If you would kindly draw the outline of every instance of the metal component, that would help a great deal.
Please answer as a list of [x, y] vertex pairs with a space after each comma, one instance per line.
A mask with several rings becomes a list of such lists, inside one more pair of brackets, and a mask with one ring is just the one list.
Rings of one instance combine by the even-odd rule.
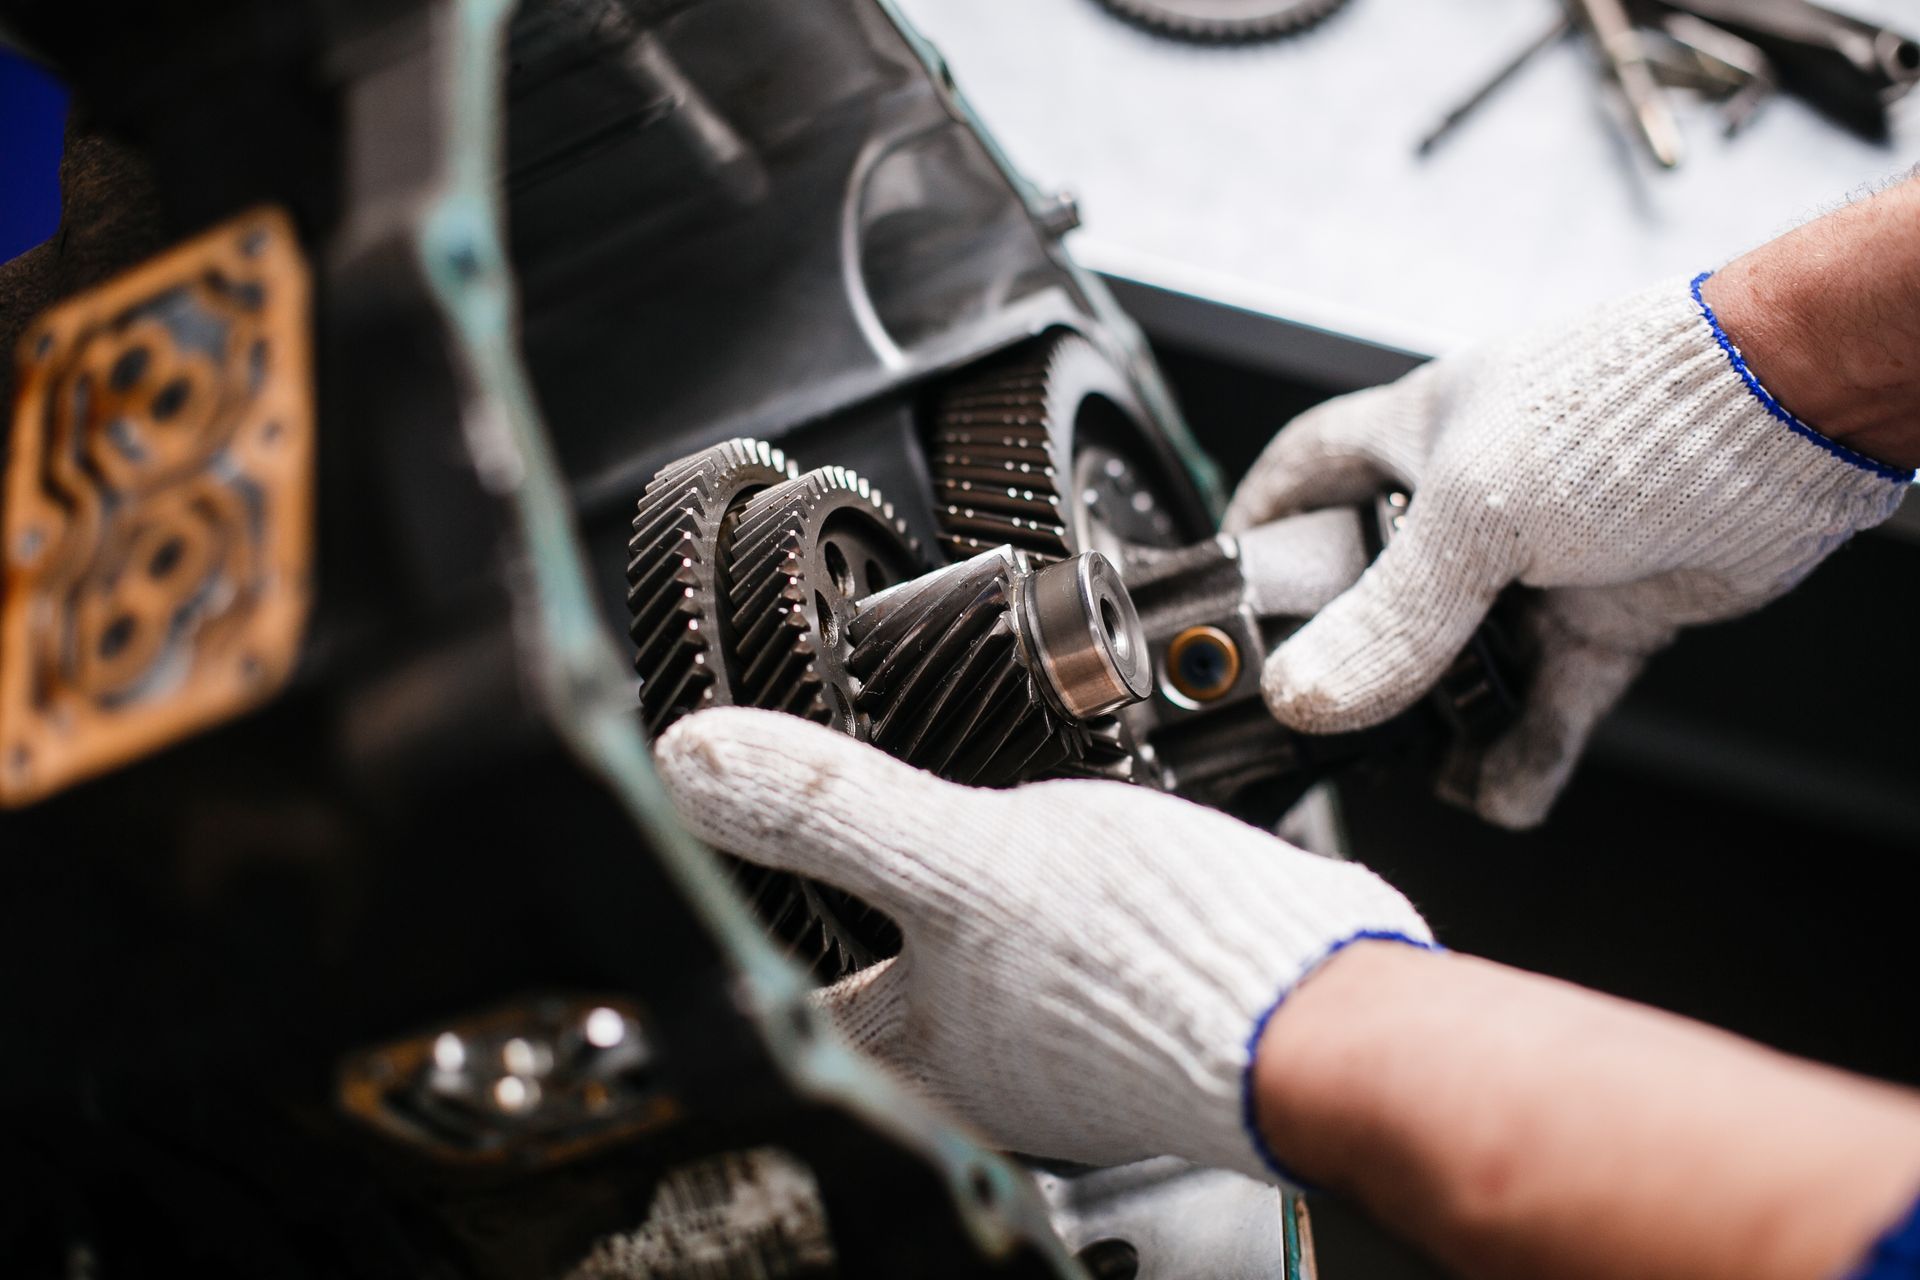
[[1888, 107], [1920, 83], [1920, 43], [1905, 34], [1801, 0], [1663, 0], [1665, 7], [1690, 14], [1758, 48], [1768, 60], [1780, 87], [1806, 100], [1824, 114], [1869, 139], [1884, 140], [1888, 134]]
[[840, 1274], [817, 1179], [806, 1165], [785, 1150], [763, 1147], [714, 1157], [672, 1170], [659, 1182], [640, 1227], [602, 1239], [585, 1259], [566, 1274], [566, 1280], [797, 1280], [803, 1277], [828, 1277]]
[[1320, 22], [1342, 6], [1343, 0], [1102, 0], [1111, 9], [1126, 19], [1158, 32], [1185, 39], [1208, 42], [1243, 42], [1286, 36]]
[[1036, 652], [1050, 689], [1068, 715], [1081, 719], [1105, 714], [1146, 697], [1152, 691], [1152, 671], [1134, 606], [1112, 563], [1098, 551], [1089, 551], [1032, 577], [1024, 608]]
[[390, 1137], [452, 1162], [544, 1165], [586, 1154], [670, 1122], [678, 1110], [649, 1080], [651, 1051], [636, 1008], [626, 1000], [549, 997], [513, 1004], [352, 1055], [343, 1066], [339, 1083], [340, 1104], [347, 1113]]
[[1045, 563], [1081, 550], [1100, 549], [1115, 557], [1124, 545], [1175, 546], [1191, 533], [1158, 492], [1165, 479], [1144, 477], [1133, 460], [1144, 431], [1145, 412], [1124, 375], [1086, 338], [1062, 330], [961, 381], [939, 399], [929, 453], [943, 547], [953, 558], [963, 558], [1005, 543]]
[[881, 593], [864, 602], [850, 625], [847, 667], [860, 683], [856, 703], [862, 728], [877, 745], [900, 758], [958, 781], [979, 785], [1006, 785], [1110, 754], [1095, 745], [1095, 733], [1081, 721], [1113, 711], [1112, 690], [1118, 682], [1122, 703], [1146, 695], [1123, 681], [1144, 678], [1145, 641], [1124, 588], [1105, 559], [1092, 552], [1035, 571], [1025, 553], [1004, 546]]
[[[1263, 555], [1279, 555], [1296, 536], [1301, 555], [1349, 567], [1350, 578], [1314, 583], [1312, 596], [1282, 600], [1259, 597], [1242, 572], [1240, 542], [1224, 535], [1181, 551], [1138, 551], [1129, 556], [1129, 584], [1155, 664], [1165, 676], [1157, 696], [1125, 711], [1121, 717], [1164, 788], [1220, 807], [1255, 799], [1261, 814], [1276, 817], [1312, 783], [1358, 758], [1404, 744], [1440, 742], [1454, 749], [1439, 779], [1442, 792], [1458, 795], [1451, 771], [1512, 720], [1519, 706], [1514, 674], [1525, 667], [1507, 603], [1495, 609], [1433, 693], [1412, 710], [1371, 730], [1337, 735], [1304, 735], [1287, 730], [1268, 712], [1260, 692], [1260, 663], [1240, 660], [1246, 654], [1265, 656], [1347, 584], [1402, 526], [1410, 499], [1404, 492], [1386, 492], [1362, 519], [1336, 512], [1311, 513], [1260, 531]], [[1351, 554], [1332, 554], [1342, 544]]]
[[628, 597], [643, 720], [649, 733], [656, 735], [676, 718], [700, 707], [731, 702], [733, 681], [715, 678], [714, 664], [727, 661], [732, 651], [726, 640], [732, 622], [722, 581], [722, 527], [757, 493], [796, 476], [797, 470], [781, 451], [762, 441], [737, 439], [701, 451], [661, 469], [640, 500], [629, 544]]
[[1033, 1176], [1062, 1237], [1093, 1276], [1135, 1277], [1139, 1280], [1188, 1280], [1193, 1277], [1273, 1276], [1280, 1280], [1314, 1280], [1311, 1258], [1288, 1246], [1303, 1235], [1298, 1198], [1239, 1174], [1200, 1168], [1175, 1159], [1158, 1158], [1102, 1170], [1038, 1169]]
[[1237, 682], [1242, 666], [1240, 650], [1231, 636], [1217, 627], [1205, 624], [1186, 628], [1167, 645], [1165, 678], [1177, 693], [1194, 704], [1215, 701], [1232, 689]]
[[730, 604], [739, 682], [735, 700], [748, 705], [787, 711], [852, 733], [857, 731], [853, 704], [855, 691], [844, 665], [843, 635], [859, 599], [916, 576], [923, 569], [917, 549], [891, 507], [865, 480], [842, 467], [822, 467], [759, 494], [744, 507], [726, 554], [731, 578]]
[[1538, 56], [1573, 31], [1572, 21], [1566, 10], [1556, 14], [1546, 29], [1499, 67], [1489, 79], [1451, 110], [1421, 139], [1416, 148], [1416, 154], [1423, 156], [1430, 154], [1439, 143], [1449, 136], [1501, 88], [1513, 79]]
[[313, 422], [308, 272], [291, 221], [276, 208], [242, 215], [44, 313], [22, 338], [0, 539], [5, 587], [0, 614], [0, 807], [30, 803], [88, 776], [115, 768], [262, 703], [288, 680], [297, 661], [312, 589]]
[[1591, 41], [1624, 100], [1637, 133], [1656, 162], [1666, 169], [1678, 166], [1685, 148], [1672, 109], [1657, 81], [1642, 37], [1621, 0], [1571, 0]]

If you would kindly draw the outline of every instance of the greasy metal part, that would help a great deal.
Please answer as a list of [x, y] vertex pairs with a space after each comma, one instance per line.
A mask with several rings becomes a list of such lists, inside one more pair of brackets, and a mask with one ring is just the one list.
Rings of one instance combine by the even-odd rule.
[[1341, 6], [1344, 0], [1101, 0], [1121, 16], [1163, 34], [1204, 42], [1244, 42], [1279, 37], [1300, 31], [1326, 18]]
[[1098, 551], [1090, 551], [1032, 577], [1027, 591], [1024, 611], [1036, 653], [1050, 688], [1064, 710], [1078, 720], [1107, 714], [1146, 697], [1152, 691], [1152, 674], [1135, 607], [1111, 562]]
[[1113, 1276], [1139, 1280], [1188, 1280], [1195, 1277], [1271, 1276], [1278, 1280], [1315, 1280], [1310, 1248], [1298, 1247], [1306, 1237], [1303, 1203], [1275, 1187], [1230, 1172], [1204, 1169], [1168, 1157], [1104, 1169], [1041, 1169], [1033, 1176], [1062, 1236], [1092, 1277]]
[[257, 208], [44, 312], [22, 335], [0, 540], [5, 562], [4, 606], [0, 606], [0, 806], [21, 806], [259, 705], [288, 681], [298, 657], [312, 590], [314, 443], [307, 266], [284, 211]]
[[722, 527], [754, 495], [798, 474], [782, 452], [763, 441], [736, 439], [703, 450], [660, 471], [641, 498], [628, 545], [628, 599], [643, 722], [650, 735], [656, 735], [680, 716], [705, 706], [729, 704], [734, 681], [716, 677], [713, 664], [727, 662], [733, 650], [727, 640], [731, 623], [721, 564]]
[[900, 758], [959, 782], [996, 787], [1059, 771], [1100, 753], [1087, 720], [1115, 709], [1108, 696], [1123, 672], [1144, 687], [1121, 686], [1120, 700], [1131, 702], [1145, 695], [1144, 640], [1124, 589], [1103, 558], [1092, 552], [1035, 570], [1025, 553], [1002, 546], [865, 600], [849, 626], [848, 669], [859, 683], [855, 706], [868, 740]]
[[352, 1055], [342, 1066], [339, 1092], [341, 1108], [372, 1128], [445, 1162], [542, 1167], [616, 1144], [673, 1121], [677, 1108], [649, 1080], [651, 1052], [638, 1010], [624, 998], [547, 997], [518, 1002]]

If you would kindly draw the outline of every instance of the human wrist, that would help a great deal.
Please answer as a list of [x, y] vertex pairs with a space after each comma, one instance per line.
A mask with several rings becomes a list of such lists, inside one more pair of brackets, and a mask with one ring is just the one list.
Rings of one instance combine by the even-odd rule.
[[1261, 1022], [1252, 1049], [1248, 1078], [1248, 1121], [1262, 1156], [1291, 1182], [1342, 1191], [1351, 1189], [1350, 1171], [1379, 1148], [1366, 1137], [1366, 1118], [1374, 1113], [1365, 1095], [1380, 1079], [1380, 1064], [1367, 1046], [1398, 1040], [1402, 1029], [1393, 1011], [1396, 995], [1426, 967], [1449, 958], [1444, 949], [1420, 938], [1369, 937], [1340, 947], [1302, 977]]
[[1793, 231], [1735, 260], [1702, 282], [1701, 297], [1758, 381], [1792, 414], [1832, 440], [1890, 466], [1910, 470], [1920, 465], [1920, 372], [1910, 355], [1920, 344], [1920, 179], [1908, 182]]

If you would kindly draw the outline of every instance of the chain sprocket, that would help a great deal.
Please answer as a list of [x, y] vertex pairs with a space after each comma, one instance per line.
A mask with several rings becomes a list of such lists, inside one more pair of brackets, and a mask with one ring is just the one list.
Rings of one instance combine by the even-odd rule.
[[629, 545], [628, 596], [642, 716], [649, 735], [656, 735], [682, 715], [705, 706], [732, 703], [732, 682], [715, 668], [728, 660], [731, 651], [725, 640], [731, 619], [724, 603], [722, 528], [754, 494], [795, 477], [797, 469], [780, 450], [762, 441], [742, 438], [724, 442], [683, 458], [658, 472], [639, 501]]
[[1280, 37], [1298, 32], [1325, 19], [1344, 4], [1345, 0], [1101, 0], [1122, 18], [1162, 34], [1200, 42], [1239, 43]]

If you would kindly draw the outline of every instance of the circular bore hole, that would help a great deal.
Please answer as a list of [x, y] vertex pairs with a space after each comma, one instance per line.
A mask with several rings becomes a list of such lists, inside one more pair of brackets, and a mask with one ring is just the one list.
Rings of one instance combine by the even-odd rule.
[[974, 1199], [982, 1205], [992, 1205], [997, 1197], [996, 1186], [989, 1172], [984, 1167], [976, 1167], [969, 1173], [969, 1189]]
[[824, 565], [836, 589], [842, 597], [853, 598], [858, 591], [849, 561], [838, 543], [830, 540], [824, 543], [823, 556]]
[[184, 543], [180, 537], [172, 537], [163, 543], [150, 558], [148, 565], [149, 576], [156, 580], [164, 579], [178, 567], [184, 555]]
[[184, 378], [176, 378], [164, 385], [154, 397], [151, 404], [151, 413], [155, 420], [164, 421], [173, 417], [186, 405], [190, 391], [189, 385]]
[[109, 385], [115, 391], [124, 393], [136, 385], [145, 373], [150, 362], [150, 351], [143, 345], [133, 347], [122, 353], [114, 362], [109, 372]]
[[1127, 630], [1122, 624], [1119, 610], [1111, 597], [1102, 595], [1099, 602], [1099, 610], [1102, 629], [1118, 661], [1124, 665], [1131, 657], [1131, 638]]
[[815, 1025], [809, 1008], [802, 1004], [796, 1004], [788, 1007], [787, 1016], [790, 1031], [798, 1040], [805, 1041], [812, 1037]]
[[876, 593], [891, 585], [891, 581], [884, 567], [876, 560], [870, 558], [864, 563], [865, 579], [869, 593]]
[[98, 653], [101, 658], [111, 660], [124, 652], [134, 637], [137, 627], [136, 619], [131, 614], [122, 614], [111, 622], [101, 634], [98, 644]]
[[1076, 1255], [1077, 1259], [1086, 1269], [1093, 1280], [1134, 1280], [1139, 1275], [1140, 1263], [1138, 1251], [1127, 1241], [1117, 1238], [1105, 1238], [1086, 1245]]
[[1240, 654], [1232, 639], [1216, 628], [1205, 626], [1192, 627], [1175, 637], [1166, 652], [1169, 682], [1178, 694], [1194, 703], [1207, 702], [1225, 695], [1235, 684], [1240, 673]]
[[1901, 68], [1909, 71], [1920, 70], [1920, 43], [1910, 40], [1900, 42], [1895, 51], [1895, 61]]

